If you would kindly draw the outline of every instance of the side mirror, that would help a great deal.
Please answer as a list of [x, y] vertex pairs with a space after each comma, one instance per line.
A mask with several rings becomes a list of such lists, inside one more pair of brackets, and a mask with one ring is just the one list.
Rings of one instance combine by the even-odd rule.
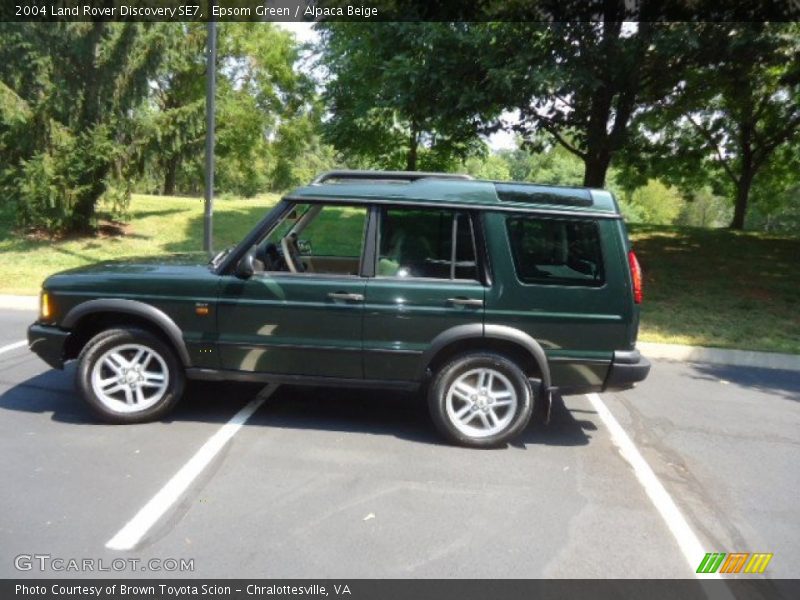
[[253, 246], [239, 261], [236, 267], [235, 272], [236, 277], [243, 279], [249, 279], [255, 272], [254, 262], [255, 246]]

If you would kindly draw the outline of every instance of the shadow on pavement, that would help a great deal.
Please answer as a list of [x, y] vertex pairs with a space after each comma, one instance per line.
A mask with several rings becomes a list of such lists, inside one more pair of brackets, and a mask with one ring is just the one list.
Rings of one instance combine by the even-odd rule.
[[[421, 443], [444, 444], [431, 422], [426, 402], [420, 394], [394, 391], [290, 386], [283, 385], [248, 422], [248, 426], [266, 426], [290, 429], [350, 432], [393, 437]], [[93, 424], [99, 427], [115, 427], [101, 423], [73, 390], [74, 366], [70, 365], [65, 371], [48, 370], [10, 388], [0, 396], [0, 409], [53, 415], [51, 420], [69, 424]], [[220, 382], [188, 382], [184, 399], [162, 422], [189, 422], [224, 423], [262, 389], [263, 385]], [[559, 446], [586, 445], [589, 440], [587, 432], [597, 429], [590, 421], [576, 419], [558, 397], [553, 404], [550, 424], [545, 426], [535, 414], [531, 425], [511, 444], [518, 448], [539, 444]]]
[[[367, 433], [371, 435], [389, 435], [415, 442], [434, 444], [445, 444], [430, 419], [426, 401], [420, 394], [394, 391], [315, 388], [295, 386], [283, 386], [268, 402], [268, 406], [257, 414], [249, 423], [285, 428]], [[594, 430], [595, 426], [591, 422], [576, 420], [559, 397], [554, 403], [550, 424], [546, 426], [540, 421], [533, 422], [511, 445], [520, 449], [532, 444], [541, 444], [562, 446], [583, 445], [589, 441], [586, 431]]]
[[751, 389], [771, 395], [779, 395], [786, 399], [800, 402], [800, 378], [796, 372], [773, 369], [692, 363], [690, 366], [695, 374], [691, 376], [695, 379], [717, 382], [721, 380], [726, 381], [744, 388]]
[[[34, 413], [51, 414], [54, 421], [72, 424], [92, 424], [101, 427], [116, 427], [102, 422], [82, 400], [74, 389], [75, 365], [70, 363], [64, 370], [47, 370], [15, 385], [0, 395], [0, 409]], [[223, 423], [230, 419], [231, 415], [254, 397], [263, 386], [251, 384], [188, 382], [183, 401], [179, 403], [173, 412], [164, 418], [162, 422], [189, 421], [216, 423]]]

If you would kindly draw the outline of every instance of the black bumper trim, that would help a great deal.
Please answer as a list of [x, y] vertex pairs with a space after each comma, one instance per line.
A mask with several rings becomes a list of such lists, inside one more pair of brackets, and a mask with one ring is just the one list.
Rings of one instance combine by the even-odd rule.
[[64, 348], [66, 340], [69, 336], [70, 332], [51, 326], [42, 325], [35, 323], [28, 328], [28, 341], [29, 349], [36, 354], [45, 362], [53, 368], [63, 369], [64, 365]]
[[419, 389], [420, 383], [416, 381], [396, 380], [378, 380], [354, 378], [342, 378], [327, 376], [318, 376], [230, 370], [226, 369], [212, 369], [192, 367], [186, 369], [186, 375], [189, 379], [205, 381], [233, 381], [257, 383], [269, 383], [308, 386], [321, 386], [384, 389], [395, 389], [411, 391]]
[[603, 387], [603, 391], [612, 390], [622, 390], [631, 388], [637, 383], [644, 380], [648, 376], [651, 366], [650, 362], [640, 354], [638, 350], [630, 351], [616, 351]]

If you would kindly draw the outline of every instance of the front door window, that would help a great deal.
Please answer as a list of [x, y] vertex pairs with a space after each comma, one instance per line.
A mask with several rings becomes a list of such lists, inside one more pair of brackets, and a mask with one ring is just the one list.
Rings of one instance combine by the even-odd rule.
[[367, 209], [361, 206], [323, 205], [296, 204], [258, 245], [256, 255], [258, 269], [268, 272], [286, 272], [308, 274], [358, 276], [364, 239]]

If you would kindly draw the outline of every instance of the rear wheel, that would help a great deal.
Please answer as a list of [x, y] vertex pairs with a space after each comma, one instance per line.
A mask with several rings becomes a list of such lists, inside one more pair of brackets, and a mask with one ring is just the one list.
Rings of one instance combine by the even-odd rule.
[[474, 447], [493, 447], [504, 444], [519, 434], [530, 420], [533, 406], [533, 395], [526, 375], [515, 363], [502, 355], [491, 353], [470, 353], [453, 359], [438, 370], [429, 389], [428, 399], [431, 415], [437, 427], [449, 440], [459, 444]]
[[104, 420], [114, 423], [136, 423], [158, 419], [172, 409], [182, 395], [185, 381], [183, 369], [170, 346], [150, 332], [139, 329], [120, 328], [102, 332], [89, 341], [79, 357], [77, 375], [77, 386], [87, 403]]

